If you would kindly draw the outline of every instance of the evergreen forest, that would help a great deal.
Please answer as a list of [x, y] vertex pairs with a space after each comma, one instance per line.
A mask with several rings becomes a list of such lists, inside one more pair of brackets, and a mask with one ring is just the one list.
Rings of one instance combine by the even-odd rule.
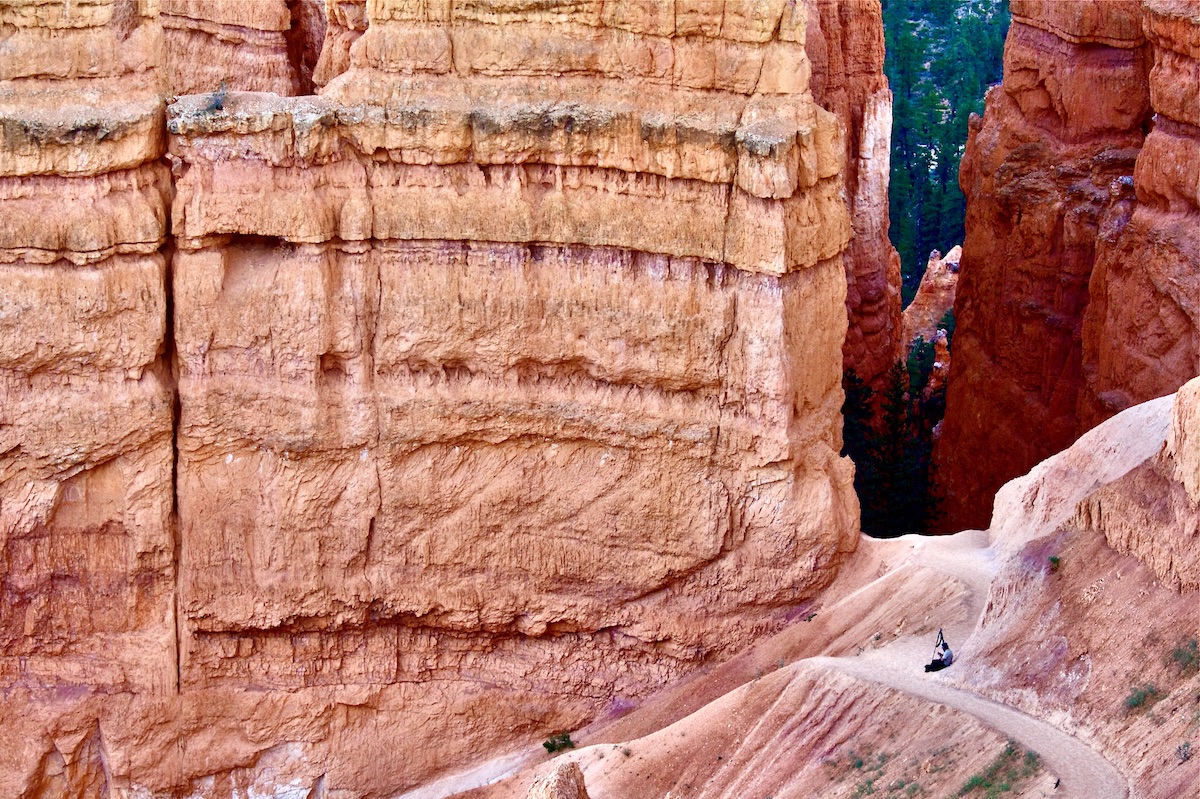
[[[1008, 0], [882, 0], [887, 51], [885, 68], [894, 96], [890, 190], [890, 236], [902, 260], [902, 301], [906, 306], [915, 295], [931, 250], [947, 251], [964, 240], [965, 201], [958, 184], [959, 165], [964, 152], [970, 114], [983, 114], [986, 89], [1002, 78], [1003, 47], [1010, 19]], [[877, 537], [892, 537], [914, 532], [929, 532], [939, 521], [937, 478], [932, 458], [934, 431], [945, 411], [945, 387], [930, 385], [935, 345], [922, 341], [906, 342], [906, 356], [894, 365], [882, 387], [874, 390], [850, 371], [845, 375], [843, 450], [856, 464], [855, 488], [860, 499], [862, 531]], [[955, 319], [950, 311], [938, 326], [952, 339]]]
[[958, 171], [966, 141], [970, 114], [983, 112], [986, 89], [1001, 80], [1003, 47], [1010, 20], [1008, 0], [882, 0], [886, 47], [885, 71], [895, 97], [890, 182], [890, 238], [902, 258], [902, 300], [906, 306], [915, 294], [931, 249], [945, 252], [963, 241], [965, 204], [958, 182]]

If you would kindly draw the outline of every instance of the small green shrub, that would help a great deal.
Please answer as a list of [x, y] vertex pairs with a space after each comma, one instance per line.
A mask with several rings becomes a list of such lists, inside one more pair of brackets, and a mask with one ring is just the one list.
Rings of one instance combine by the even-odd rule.
[[1049, 570], [1051, 573], [1055, 573], [1059, 572], [1061, 565], [1061, 559], [1057, 556], [1052, 556], [1048, 558], [1049, 564]]
[[871, 795], [875, 793], [874, 780], [868, 778], [865, 782], [858, 784], [853, 795], [855, 797], [861, 797]]
[[995, 799], [1020, 788], [1022, 781], [1036, 775], [1041, 767], [1040, 758], [1035, 752], [1027, 751], [1022, 755], [1016, 742], [1010, 740], [1001, 754], [984, 770], [970, 777], [958, 792], [959, 797], [981, 790], [988, 799]]
[[1151, 707], [1161, 694], [1155, 685], [1148, 683], [1140, 687], [1135, 686], [1125, 700], [1125, 705], [1128, 711], [1133, 711]]
[[543, 742], [543, 746], [549, 753], [553, 753], [570, 749], [574, 749], [575, 745], [566, 731], [552, 736]]
[[1180, 675], [1186, 677], [1200, 673], [1200, 642], [1195, 638], [1180, 643], [1173, 649], [1170, 655], [1170, 660], [1176, 667]]

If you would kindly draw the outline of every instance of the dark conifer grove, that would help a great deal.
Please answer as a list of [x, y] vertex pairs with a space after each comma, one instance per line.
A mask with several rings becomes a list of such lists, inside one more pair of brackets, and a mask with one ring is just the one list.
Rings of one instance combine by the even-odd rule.
[[[1010, 19], [1008, 0], [882, 0], [887, 52], [885, 69], [894, 94], [890, 199], [891, 239], [902, 257], [902, 299], [906, 306], [916, 293], [931, 249], [945, 251], [964, 240], [965, 201], [958, 183], [959, 166], [966, 144], [970, 114], [982, 114], [987, 88], [1001, 79], [1004, 42]], [[939, 507], [932, 454], [934, 429], [945, 412], [945, 388], [930, 389], [935, 347], [920, 341], [910, 348], [907, 358], [894, 365], [879, 395], [852, 372], [845, 375], [843, 450], [856, 464], [855, 487], [860, 499], [863, 532], [878, 538], [928, 531], [938, 519]], [[954, 317], [948, 312], [940, 327], [953, 336]]]
[[965, 202], [958, 184], [958, 170], [967, 137], [968, 119], [972, 113], [982, 114], [986, 89], [1002, 78], [1002, 52], [1010, 18], [1008, 0], [883, 0], [886, 53], [885, 71], [894, 94], [894, 116], [890, 186], [891, 240], [901, 255], [903, 280], [902, 297], [906, 306], [916, 292], [930, 251], [935, 248], [944, 252], [964, 239]]

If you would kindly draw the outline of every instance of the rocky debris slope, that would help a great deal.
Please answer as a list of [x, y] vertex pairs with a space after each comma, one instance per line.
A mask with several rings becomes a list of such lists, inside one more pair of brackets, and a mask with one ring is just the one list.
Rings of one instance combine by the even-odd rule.
[[1198, 25], [1191, 4], [1174, 0], [1146, 0], [1033, 2], [1012, 3], [1013, 21], [1006, 47], [1004, 84], [989, 92], [986, 117], [973, 125], [960, 178], [968, 201], [962, 282], [956, 305], [956, 349], [944, 428], [937, 452], [946, 498], [946, 530], [983, 526], [996, 489], [1118, 410], [1173, 390], [1200, 371], [1200, 217], [1195, 178], [1200, 139], [1195, 106]]
[[1043, 463], [1024, 478], [1010, 482], [997, 496], [992, 538], [1008, 556], [993, 583], [979, 633], [962, 650], [963, 659], [979, 658], [985, 667], [962, 675], [962, 685], [1055, 722], [1102, 750], [1130, 778], [1133, 795], [1156, 797], [1184, 796], [1200, 781], [1200, 764], [1182, 754], [1197, 747], [1196, 698], [1200, 691], [1198, 592], [1200, 588], [1200, 493], [1195, 490], [1200, 404], [1200, 379], [1191, 380], [1177, 394], [1132, 407], [1084, 435], [1069, 449]]
[[[806, 40], [809, 6], [681, 3], [668, 15], [659, 3], [340, 3], [329, 6], [350, 44], [341, 67], [314, 67], [323, 94], [300, 98], [313, 30], [307, 4], [50, 0], [0, 6], [6, 51], [0, 82], [3, 307], [0, 381], [0, 615], [0, 796], [227, 796], [232, 793], [388, 796], [638, 697], [773, 630], [832, 579], [857, 544], [857, 505], [839, 439], [847, 248], [854, 218], [846, 200], [846, 127], [813, 100]], [[851, 64], [825, 88], [850, 110], [871, 99], [876, 157], [886, 93]], [[821, 23], [850, 41], [879, 7], [869, 1]], [[165, 109], [163, 96], [202, 89]]]
[[[991, 529], [937, 538], [866, 539], [834, 583], [786, 629], [719, 666], [671, 686], [632, 709], [571, 733], [580, 748], [550, 760], [531, 752], [522, 771], [460, 795], [471, 799], [521, 797], [540, 774], [578, 762], [591, 796], [680, 795], [723, 797], [754, 795], [861, 796], [871, 794], [969, 795], [969, 784], [1006, 782], [1020, 796], [1171, 798], [1188, 795], [1200, 780], [1200, 759], [1187, 756], [1197, 745], [1196, 697], [1200, 691], [1199, 621], [1196, 614], [1200, 504], [1197, 490], [1199, 378], [1174, 395], [1137, 406], [1110, 419], [1000, 492]], [[934, 675], [922, 672], [938, 628], [943, 627], [957, 654], [953, 666]], [[1158, 513], [1155, 535], [1131, 540], [1127, 532]], [[1007, 750], [998, 730], [1017, 739], [1020, 748]], [[1162, 521], [1164, 490], [1174, 519]], [[1021, 750], [1039, 755], [1034, 766]]]

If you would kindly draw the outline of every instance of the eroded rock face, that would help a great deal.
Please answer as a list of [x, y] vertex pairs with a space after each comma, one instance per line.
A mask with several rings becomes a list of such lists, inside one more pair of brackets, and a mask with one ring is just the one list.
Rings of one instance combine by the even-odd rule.
[[232, 90], [275, 92], [284, 95], [312, 94], [314, 73], [326, 29], [325, 3], [321, 0], [259, 0], [236, 2], [217, 0], [157, 0], [163, 33], [163, 63], [170, 91], [178, 95], [215, 92], [223, 85]]
[[956, 294], [963, 248], [956, 246], [943, 256], [938, 250], [931, 251], [921, 283], [913, 300], [904, 310], [902, 317], [902, 337], [906, 353], [916, 339], [927, 342], [934, 341], [938, 338], [939, 325], [947, 313], [952, 310]]
[[[845, 127], [843, 181], [855, 236], [842, 256], [848, 283], [846, 302], [849, 326], [843, 352], [845, 369], [854, 371], [869, 384], [878, 385], [899, 355], [900, 305], [900, 260], [888, 239], [888, 190], [893, 99], [883, 72], [884, 40], [880, 0], [804, 0], [799, 4], [767, 3], [762, 9], [786, 8], [794, 33], [781, 32], [781, 37], [802, 42], [806, 61], [774, 65], [724, 33], [721, 4], [678, 3], [672, 17], [669, 4], [657, 1], [638, 5], [638, 11], [612, 10], [601, 12], [599, 4], [584, 4], [580, 20], [596, 28], [583, 38], [593, 52], [574, 52], [566, 64], [528, 61], [517, 70], [542, 75], [620, 70], [596, 51], [597, 40], [610, 40], [627, 64], [649, 59], [653, 62], [643, 76], [650, 81], [700, 89], [745, 92], [765, 63], [769, 81], [805, 84], [810, 76], [813, 96], [819, 106], [834, 113]], [[323, 86], [354, 67], [381, 66], [406, 74], [447, 73], [453, 47], [477, 70], [510, 69], [500, 63], [514, 60], [523, 48], [549, 46], [531, 29], [519, 34], [477, 28], [466, 18], [478, 15], [466, 5], [455, 11], [455, 29], [423, 38], [410, 26], [405, 40], [396, 38], [391, 18], [386, 13], [372, 23], [365, 0], [343, 0], [329, 4], [325, 43], [314, 80]], [[727, 28], [740, 25], [752, 6], [736, 3]], [[638, 54], [627, 34], [642, 34], [641, 42], [654, 45]], [[436, 21], [448, 13], [431, 6], [426, 19]], [[605, 27], [615, 27], [623, 41], [617, 42]], [[525, 25], [520, 15], [510, 11], [513, 24]], [[372, 24], [384, 29], [362, 36]]]
[[1200, 131], [1185, 110], [1194, 82], [1196, 21], [1178, 2], [1013, 2], [1013, 23], [1006, 47], [1004, 84], [990, 92], [985, 118], [973, 126], [960, 176], [968, 204], [962, 280], [956, 304], [957, 333], [944, 430], [937, 452], [946, 501], [946, 529], [985, 526], [996, 489], [1123, 407], [1170, 392], [1199, 371], [1197, 298], [1200, 294], [1195, 181], [1186, 177], [1200, 150]]
[[[305, 98], [294, 36], [304, 3], [52, 2], [0, 7], [12, 41], [60, 71], [3, 66], [0, 267], [6, 279], [0, 363], [0, 516], [3, 520], [0, 795], [223, 796], [290, 789], [340, 796], [386, 796], [582, 721], [748, 643], [829, 582], [858, 539], [849, 461], [838, 457], [847, 251], [854, 218], [845, 198], [847, 139], [837, 117], [814, 102], [805, 37], [809, 9], [785, 3], [686, 6], [664, 16], [658, 3], [341, 3], [329, 10], [359, 36], [321, 77], [323, 94]], [[102, 46], [128, 55], [101, 70], [89, 53]], [[223, 71], [236, 75], [217, 104], [213, 92]], [[164, 109], [163, 95], [202, 90]]]
[[1086, 428], [1127, 407], [1174, 391], [1186, 379], [1200, 373], [1200, 95], [1195, 91], [1200, 74], [1200, 28], [1193, 4], [1155, 1], [1145, 4], [1144, 28], [1153, 56], [1148, 85], [1155, 120], [1136, 162], [1133, 178], [1135, 199], [1115, 202], [1102, 227], [1083, 330], [1085, 390], [1080, 400], [1080, 423]]
[[[0, 273], [5, 287], [0, 303], [0, 664], [3, 684], [82, 684], [98, 690], [138, 691], [152, 697], [174, 691], [173, 423], [170, 366], [164, 355], [167, 302], [165, 244], [171, 184], [163, 157], [162, 102], [156, 89], [157, 19], [139, 13], [137, 4], [80, 3], [68, 12], [60, 2], [0, 6], [7, 51], [19, 55], [0, 66], [0, 207]], [[123, 55], [92, 62], [80, 52]]]
[[[469, 673], [503, 685], [519, 672], [527, 689], [577, 699], [641, 694], [659, 680], [734, 646], [767, 618], [751, 608], [791, 602], [815, 590], [854, 540], [848, 465], [836, 456], [844, 285], [842, 254], [851, 232], [840, 180], [843, 146], [836, 119], [813, 104], [807, 89], [802, 21], [746, 18], [718, 46], [759, 66], [739, 73], [706, 72], [696, 45], [633, 11], [576, 32], [562, 12], [511, 12], [504, 25], [470, 10], [455, 24], [381, 5], [351, 52], [350, 68], [313, 100], [231, 93], [220, 114], [195, 97], [173, 105], [169, 125], [180, 174], [176, 185], [174, 287], [180, 404], [178, 486], [181, 526], [182, 681], [198, 687], [258, 683], [288, 689], [327, 684], [460, 683]], [[328, 652], [308, 669], [279, 671], [278, 662], [311, 661], [307, 651]], [[417, 34], [446, 47], [396, 46]], [[655, 663], [654, 677], [628, 669], [634, 662]], [[479, 658], [481, 634], [493, 652]]]
[[[957, 290], [962, 248], [955, 245], [944, 257], [937, 249], [931, 252], [918, 290], [912, 302], [903, 310], [901, 330], [902, 352], [906, 360], [920, 342], [933, 343], [934, 359], [924, 394], [927, 398], [946, 387], [951, 361], [949, 326], [942, 324], [948, 312], [952, 311]], [[935, 427], [934, 435], [940, 435], [940, 427]]]
[[881, 9], [878, 0], [807, 0], [809, 14], [806, 49], [812, 63], [812, 87], [817, 103], [836, 114], [847, 128], [845, 182], [855, 235], [843, 257], [847, 276], [847, 308], [849, 326], [843, 352], [845, 370], [854, 372], [866, 383], [880, 389], [891, 365], [901, 356], [900, 257], [888, 238], [888, 194], [892, 116], [892, 96], [884, 74], [884, 38]]
[[1122, 554], [1131, 554], [1150, 567], [1162, 582], [1184, 592], [1200, 590], [1200, 495], [1196, 478], [1197, 454], [1200, 450], [1200, 425], [1196, 424], [1200, 409], [1200, 382], [1200, 378], [1191, 381], [1177, 392], [1165, 446], [1155, 458], [1149, 459], [1119, 480], [1097, 491], [1082, 502], [1076, 512], [1075, 524], [1101, 532], [1113, 549]]

